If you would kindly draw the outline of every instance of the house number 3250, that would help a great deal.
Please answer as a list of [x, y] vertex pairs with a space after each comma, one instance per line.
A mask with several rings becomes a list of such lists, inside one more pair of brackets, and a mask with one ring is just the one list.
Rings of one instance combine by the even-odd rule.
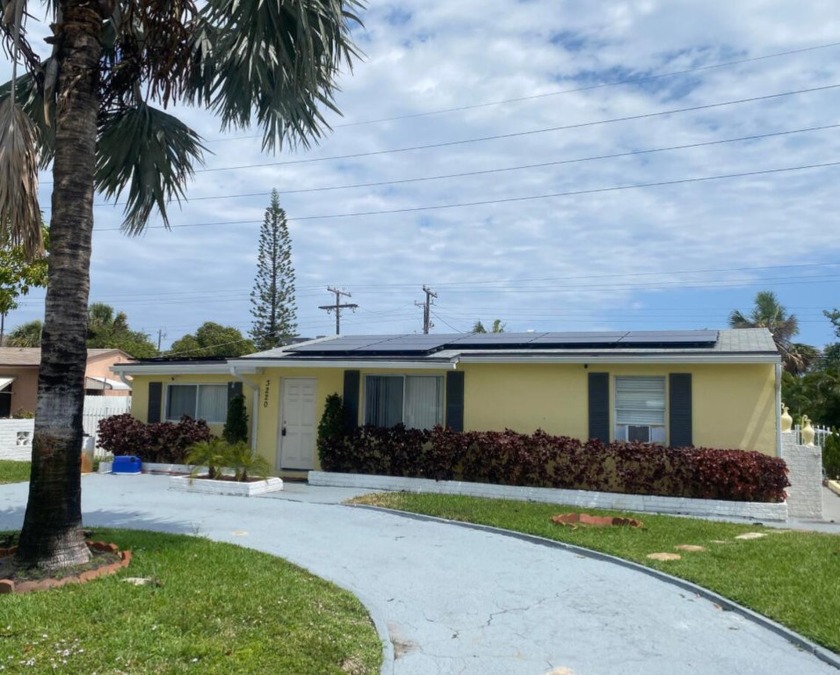
[[268, 378], [265, 382], [264, 398], [263, 403], [263, 408], [267, 408], [269, 404], [270, 381]]

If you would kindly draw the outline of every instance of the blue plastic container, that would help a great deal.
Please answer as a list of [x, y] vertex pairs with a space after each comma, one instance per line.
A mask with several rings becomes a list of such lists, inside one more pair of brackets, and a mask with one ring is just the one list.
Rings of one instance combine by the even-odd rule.
[[112, 465], [112, 473], [117, 474], [140, 474], [142, 465], [141, 460], [135, 456], [115, 456]]

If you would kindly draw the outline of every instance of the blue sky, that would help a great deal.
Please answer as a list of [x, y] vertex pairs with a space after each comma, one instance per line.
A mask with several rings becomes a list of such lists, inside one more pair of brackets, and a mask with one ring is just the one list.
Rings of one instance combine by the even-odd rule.
[[[188, 202], [171, 207], [172, 232], [155, 219], [145, 235], [131, 239], [118, 232], [122, 208], [96, 199], [91, 298], [127, 312], [131, 326], [162, 337], [164, 347], [209, 319], [248, 331], [259, 227], [272, 187], [277, 189], [289, 220], [297, 279], [298, 322], [303, 336], [331, 334], [335, 319], [317, 307], [332, 302], [326, 286], [345, 288], [360, 309], [341, 318], [344, 334], [421, 332], [423, 284], [436, 291], [433, 332], [468, 331], [478, 318], [488, 325], [499, 317], [511, 331], [724, 328], [731, 309], [750, 310], [756, 292], [771, 289], [800, 321], [800, 341], [820, 346], [835, 339], [822, 310], [840, 306], [840, 237], [837, 233], [840, 128], [840, 15], [835, 2], [649, 0], [626, 2], [407, 0], [372, 4], [355, 35], [366, 57], [342, 78], [338, 104], [345, 116], [328, 116], [334, 130], [315, 149], [263, 155], [255, 129], [221, 135], [217, 121], [202, 111], [185, 108], [178, 114], [204, 136], [211, 153], [187, 189]], [[35, 291], [6, 321], [9, 327], [43, 315], [43, 294]], [[43, 175], [40, 202], [48, 217], [51, 175]]]

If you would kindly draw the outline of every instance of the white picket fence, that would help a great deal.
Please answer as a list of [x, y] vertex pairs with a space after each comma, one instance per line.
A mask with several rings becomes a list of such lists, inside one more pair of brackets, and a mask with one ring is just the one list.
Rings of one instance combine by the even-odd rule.
[[[83, 420], [84, 433], [96, 439], [99, 421], [111, 416], [131, 412], [131, 396], [86, 396], [84, 405]], [[96, 448], [95, 452], [96, 456], [105, 455], [103, 450]]]
[[[31, 447], [33, 434], [34, 420], [30, 419], [0, 419], [0, 459], [11, 460], [28, 460], [31, 455]], [[95, 439], [97, 434], [99, 420], [115, 415], [130, 412], [131, 408], [131, 397], [119, 397], [85, 396], [83, 419], [84, 432]], [[96, 448], [95, 456], [101, 456], [105, 454], [103, 450]]]

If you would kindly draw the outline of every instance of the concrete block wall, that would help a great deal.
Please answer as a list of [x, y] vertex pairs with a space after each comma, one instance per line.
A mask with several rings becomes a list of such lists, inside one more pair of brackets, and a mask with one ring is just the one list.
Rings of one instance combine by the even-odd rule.
[[0, 459], [7, 460], [21, 460], [28, 461], [31, 457], [31, 447], [34, 428], [34, 419], [0, 419]]
[[789, 472], [788, 476], [791, 486], [787, 489], [788, 495], [787, 503], [789, 516], [794, 518], [817, 519], [823, 519], [822, 504], [822, 452], [820, 447], [815, 445], [809, 446], [798, 445], [796, 433], [792, 432], [782, 432], [782, 456], [788, 467]]

